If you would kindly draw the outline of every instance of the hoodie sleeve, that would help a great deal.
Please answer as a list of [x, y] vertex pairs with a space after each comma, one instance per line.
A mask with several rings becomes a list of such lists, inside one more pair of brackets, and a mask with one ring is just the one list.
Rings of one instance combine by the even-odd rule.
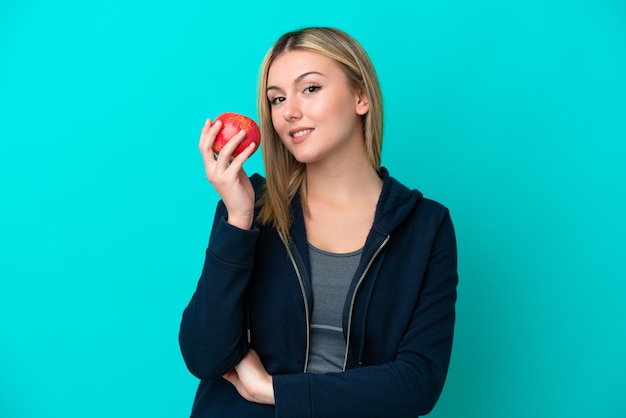
[[203, 268], [196, 290], [183, 313], [179, 335], [180, 348], [186, 364], [191, 373], [201, 379], [212, 379], [220, 377], [240, 361], [248, 350], [245, 319], [245, 291], [252, 272], [255, 248], [260, 231], [254, 227], [250, 230], [242, 230], [227, 223], [225, 205], [220, 201], [217, 208]]
[[319, 374], [297, 374], [273, 376], [276, 404], [276, 417], [320, 417], [365, 418], [417, 417], [429, 413], [435, 405], [442, 391], [450, 360], [455, 318], [456, 289], [458, 281], [457, 270], [457, 254], [454, 230], [447, 209], [443, 209], [440, 216], [418, 300], [412, 311], [410, 322], [397, 350], [395, 359], [385, 364], [359, 367], [339, 373]]

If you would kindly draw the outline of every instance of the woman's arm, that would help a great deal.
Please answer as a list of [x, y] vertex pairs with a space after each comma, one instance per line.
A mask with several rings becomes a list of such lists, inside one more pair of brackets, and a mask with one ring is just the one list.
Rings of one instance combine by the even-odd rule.
[[245, 291], [252, 272], [255, 248], [259, 233], [258, 229], [243, 230], [226, 223], [225, 207], [219, 202], [202, 272], [195, 293], [183, 313], [179, 336], [179, 341], [183, 357], [190, 372], [200, 379], [208, 379], [219, 378], [241, 360], [249, 349], [246, 335], [245, 310]]

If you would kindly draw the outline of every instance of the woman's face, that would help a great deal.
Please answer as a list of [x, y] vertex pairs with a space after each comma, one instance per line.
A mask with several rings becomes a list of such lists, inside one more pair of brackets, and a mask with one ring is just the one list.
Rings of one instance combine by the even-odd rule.
[[320, 54], [308, 51], [295, 50], [282, 53], [276, 58], [269, 69], [267, 81], [267, 97], [270, 103], [273, 126], [283, 143], [300, 163], [313, 163], [330, 157], [340, 159], [354, 154], [358, 149], [362, 150], [364, 146], [361, 118], [369, 109], [369, 102], [363, 93], [352, 89], [342, 68], [334, 61]]

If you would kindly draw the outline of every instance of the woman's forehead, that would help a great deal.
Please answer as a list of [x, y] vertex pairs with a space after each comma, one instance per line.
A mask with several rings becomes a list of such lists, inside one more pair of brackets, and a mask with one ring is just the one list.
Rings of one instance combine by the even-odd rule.
[[342, 71], [338, 64], [333, 60], [319, 53], [302, 50], [292, 50], [284, 52], [277, 56], [269, 67], [267, 80], [269, 85], [280, 83], [290, 83], [299, 81], [303, 75], [315, 74], [323, 76], [328, 76]]

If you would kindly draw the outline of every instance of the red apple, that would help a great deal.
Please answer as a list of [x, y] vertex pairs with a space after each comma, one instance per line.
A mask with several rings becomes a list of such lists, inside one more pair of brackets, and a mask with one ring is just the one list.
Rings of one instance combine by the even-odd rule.
[[225, 112], [218, 116], [215, 121], [220, 120], [223, 124], [221, 129], [217, 135], [213, 144], [213, 150], [217, 155], [221, 151], [224, 145], [235, 135], [241, 130], [245, 130], [246, 134], [244, 138], [238, 145], [233, 152], [233, 156], [237, 156], [252, 143], [256, 144], [253, 153], [258, 148], [261, 138], [260, 130], [257, 124], [249, 117], [233, 112]]

